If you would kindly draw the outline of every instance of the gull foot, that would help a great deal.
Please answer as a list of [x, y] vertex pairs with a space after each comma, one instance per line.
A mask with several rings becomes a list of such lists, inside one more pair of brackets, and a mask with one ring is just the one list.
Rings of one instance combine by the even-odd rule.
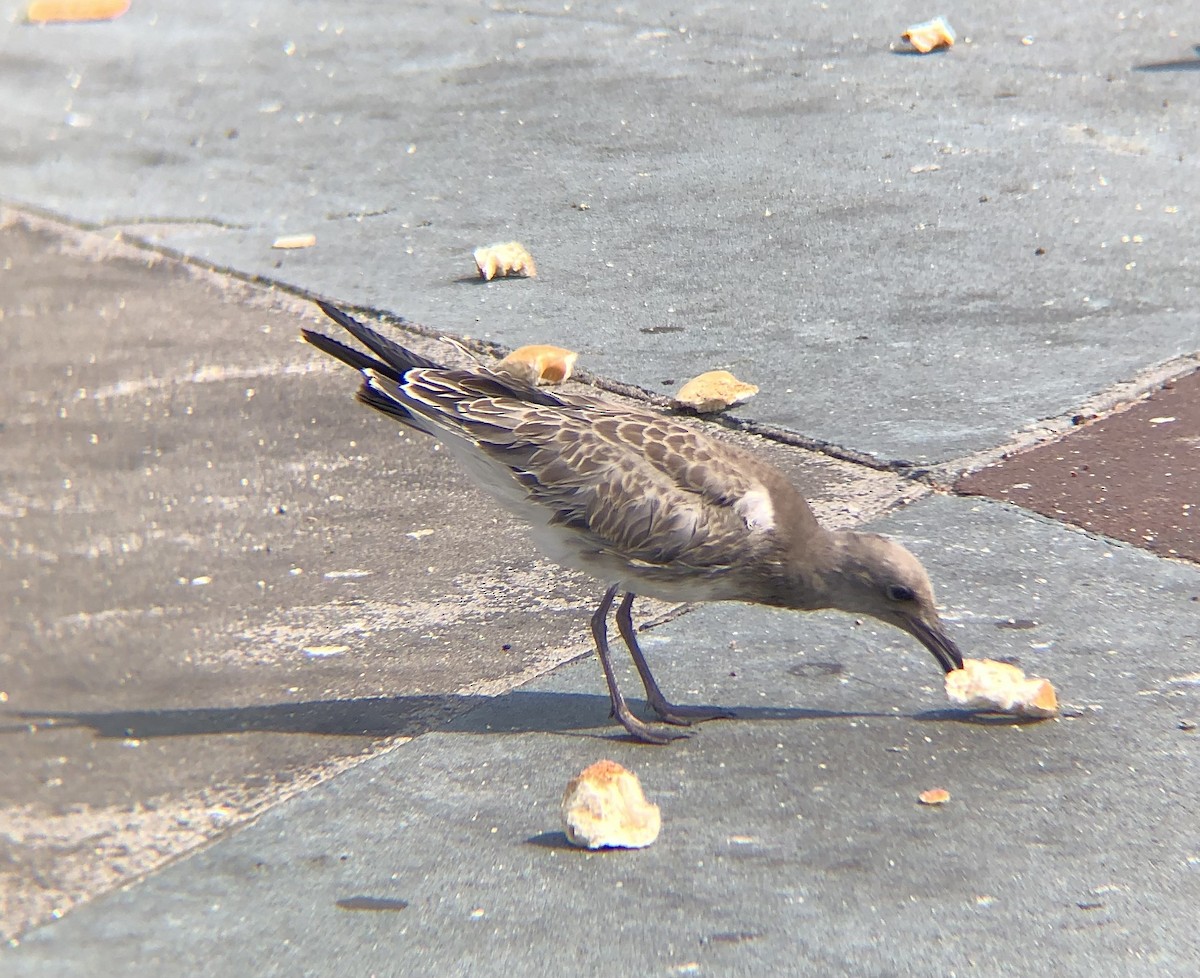
[[731, 710], [714, 707], [690, 706], [672, 704], [664, 700], [660, 702], [651, 702], [650, 706], [661, 721], [670, 724], [681, 726], [689, 726], [695, 723], [718, 719], [727, 719], [734, 718], [736, 714]]
[[637, 717], [627, 709], [620, 711], [614, 711], [613, 716], [628, 732], [636, 741], [647, 744], [662, 745], [690, 736], [687, 732], [661, 731], [655, 729]]

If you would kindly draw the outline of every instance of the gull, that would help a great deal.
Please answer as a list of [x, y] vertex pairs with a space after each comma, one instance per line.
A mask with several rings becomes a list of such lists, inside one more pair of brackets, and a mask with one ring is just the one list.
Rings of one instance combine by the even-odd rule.
[[618, 684], [607, 640], [607, 619], [618, 594], [623, 594], [614, 617], [643, 685], [649, 707], [661, 722], [678, 726], [734, 715], [727, 710], [671, 704], [662, 693], [639, 645], [630, 609], [637, 594], [673, 601], [739, 601], [801, 611], [833, 609], [874, 618], [905, 631], [926, 646], [946, 673], [963, 667], [962, 657], [937, 614], [931, 582], [918, 559], [898, 543], [878, 534], [822, 528], [804, 497], [780, 470], [752, 454], [671, 417], [586, 394], [551, 392], [487, 367], [446, 368], [396, 343], [331, 305], [317, 301], [322, 311], [368, 349], [370, 354], [307, 328], [303, 338], [320, 350], [360, 372], [357, 400], [405, 425], [438, 438], [481, 487], [530, 524], [536, 544], [555, 562], [597, 578], [608, 586], [591, 619], [591, 629], [611, 700], [612, 716], [638, 741], [660, 745], [685, 734], [651, 726], [633, 713]]

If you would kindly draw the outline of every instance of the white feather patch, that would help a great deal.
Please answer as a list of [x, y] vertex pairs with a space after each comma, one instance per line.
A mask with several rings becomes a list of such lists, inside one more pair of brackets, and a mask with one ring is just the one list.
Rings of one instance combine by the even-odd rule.
[[749, 530], [767, 532], [775, 527], [775, 515], [769, 493], [763, 488], [754, 488], [744, 495], [734, 504], [734, 509], [743, 520]]

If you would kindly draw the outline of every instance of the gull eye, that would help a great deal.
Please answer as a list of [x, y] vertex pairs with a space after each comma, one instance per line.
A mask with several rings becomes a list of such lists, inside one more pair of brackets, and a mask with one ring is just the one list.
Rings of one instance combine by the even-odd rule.
[[887, 597], [892, 601], [897, 602], [910, 602], [915, 599], [915, 595], [912, 589], [906, 586], [893, 584], [888, 586], [886, 590]]

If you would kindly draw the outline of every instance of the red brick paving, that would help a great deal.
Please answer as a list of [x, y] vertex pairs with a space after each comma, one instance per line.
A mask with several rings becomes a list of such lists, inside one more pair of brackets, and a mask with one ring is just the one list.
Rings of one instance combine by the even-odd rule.
[[963, 495], [981, 495], [1003, 500], [1164, 555], [1200, 562], [1200, 374], [1200, 369], [1168, 384], [1128, 408], [1091, 423], [1083, 424], [1059, 441], [1016, 454], [960, 479], [954, 488]]

